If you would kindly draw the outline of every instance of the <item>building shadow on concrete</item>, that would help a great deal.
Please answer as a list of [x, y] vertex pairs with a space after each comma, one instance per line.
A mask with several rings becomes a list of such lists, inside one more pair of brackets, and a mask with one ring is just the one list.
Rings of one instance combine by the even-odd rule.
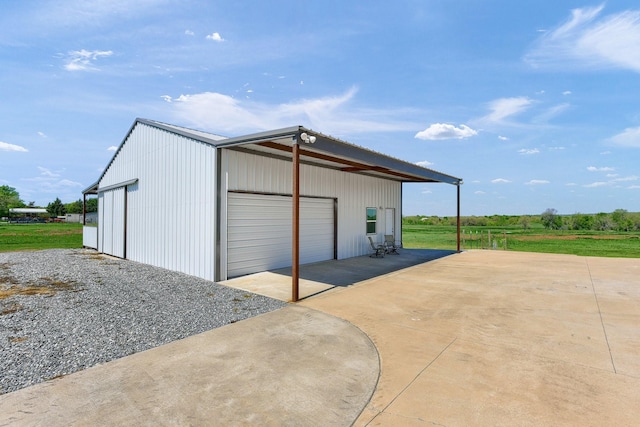
[[[331, 260], [310, 264], [300, 265], [299, 278], [316, 282], [324, 283], [329, 285], [345, 287], [363, 281], [399, 270], [445, 257], [456, 253], [456, 251], [450, 250], [418, 249], [403, 249], [399, 249], [399, 254], [388, 254], [384, 257], [374, 258], [367, 256], [354, 257], [342, 260]], [[291, 277], [291, 267], [270, 271], [273, 273]]]

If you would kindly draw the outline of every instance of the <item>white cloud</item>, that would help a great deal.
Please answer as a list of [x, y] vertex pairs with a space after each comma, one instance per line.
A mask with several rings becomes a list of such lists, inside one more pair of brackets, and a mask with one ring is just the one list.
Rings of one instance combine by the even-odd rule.
[[478, 190], [479, 191], [475, 191], [474, 194], [481, 195], [487, 194], [484, 191]]
[[458, 127], [450, 124], [440, 123], [433, 123], [425, 130], [418, 132], [415, 136], [415, 138], [425, 140], [434, 140], [457, 139], [462, 139], [477, 135], [477, 131], [463, 124]]
[[38, 131], [37, 134], [42, 138], [47, 138], [47, 135], [44, 133], [40, 131]]
[[518, 150], [518, 153], [522, 155], [529, 155], [538, 154], [539, 152], [540, 151], [536, 148], [532, 148], [534, 149], [522, 149]]
[[415, 163], [419, 166], [424, 167], [426, 167], [425, 168], [430, 166], [434, 164], [433, 163], [425, 160], [426, 161], [420, 161]]
[[628, 187], [626, 188], [628, 189], [640, 189], [640, 185], [632, 185]]
[[537, 180], [533, 179], [535, 180], [531, 180], [525, 183], [525, 185], [537, 185], [548, 184], [551, 182], [547, 180]]
[[630, 176], [618, 178], [617, 177], [611, 180], [611, 182], [623, 182], [634, 181], [638, 180], [638, 176], [633, 175], [631, 176]]
[[619, 183], [624, 182], [628, 182], [637, 181], [640, 177], [633, 175], [624, 177], [620, 177], [616, 174], [607, 174], [607, 177], [610, 177], [611, 179], [607, 181], [600, 181], [585, 185], [583, 186], [586, 188], [594, 188], [608, 186], [618, 186]]
[[498, 136], [498, 140], [499, 139], [503, 141], [505, 141], [509, 140], [509, 138], [504, 136]]
[[608, 139], [613, 144], [625, 147], [640, 147], [640, 127], [633, 128], [627, 128], [622, 132]]
[[561, 146], [556, 146], [552, 147], [548, 147], [550, 148], [548, 149], [552, 151], [565, 150], [565, 147]]
[[568, 95], [571, 95], [572, 93], [573, 92], [568, 90], [561, 93], [566, 96]]
[[615, 171], [615, 168], [609, 167], [600, 167], [590, 166], [586, 168], [588, 169], [587, 170], [591, 172], [611, 172]]
[[498, 178], [493, 180], [490, 182], [496, 184], [501, 183], [509, 183], [512, 181], [502, 178]]
[[605, 68], [611, 67], [627, 69], [640, 72], [640, 11], [634, 10], [628, 10], [608, 15], [602, 16], [604, 4], [596, 7], [574, 9], [569, 20], [555, 29], [542, 35], [532, 50], [525, 56], [525, 60], [533, 66], [540, 67], [547, 66], [551, 67], [558, 66]]
[[502, 98], [491, 101], [488, 105], [488, 108], [492, 111], [481, 120], [492, 122], [501, 122], [508, 117], [515, 115], [524, 111], [533, 103], [528, 97], [512, 97], [510, 98]]
[[80, 183], [66, 179], [63, 179], [57, 182], [58, 187], [59, 186], [64, 187], [81, 187], [82, 185]]
[[215, 32], [211, 34], [206, 36], [206, 39], [215, 41], [216, 42], [222, 42], [226, 40], [217, 32]]
[[423, 194], [432, 194], [432, 191], [428, 189], [425, 189], [420, 192]]
[[109, 151], [117, 151], [118, 147], [116, 146], [110, 146], [106, 149]]
[[90, 51], [84, 49], [77, 51], [71, 51], [67, 54], [64, 68], [69, 71], [82, 71], [97, 70], [93, 62], [102, 57], [107, 57], [112, 55], [113, 51], [104, 51], [98, 50]]
[[595, 188], [599, 187], [606, 186], [610, 185], [610, 182], [596, 182], [589, 184], [583, 186], [586, 188]]
[[570, 103], [564, 103], [562, 104], [556, 105], [552, 107], [547, 109], [542, 113], [537, 115], [533, 121], [537, 123], [545, 123], [549, 121], [559, 115], [571, 107]]
[[171, 98], [170, 109], [175, 121], [206, 130], [229, 134], [250, 132], [285, 127], [298, 124], [317, 129], [337, 136], [344, 133], [403, 131], [415, 126], [415, 123], [406, 122], [407, 110], [397, 108], [386, 110], [360, 109], [351, 105], [357, 92], [357, 88], [351, 88], [343, 94], [312, 99], [305, 99], [284, 104], [267, 104], [245, 99], [238, 99], [220, 93], [208, 92], [182, 95], [176, 98]]
[[35, 18], [35, 24], [42, 34], [48, 33], [45, 29], [54, 28], [60, 28], [67, 32], [71, 29], [90, 27], [101, 27], [114, 22], [124, 26], [123, 21], [133, 18], [134, 19], [156, 12], [161, 8], [167, 7], [168, 0], [140, 0], [136, 1], [126, 0], [66, 0], [62, 2], [42, 2], [38, 8], [34, 8]]
[[194, 32], [188, 29], [186, 30], [185, 31], [185, 35], [190, 36], [194, 36], [195, 34]]
[[571, 183], [564, 184], [567, 186], [576, 186], [579, 184], [575, 183], [571, 182]]
[[0, 141], [0, 151], [19, 152], [27, 152], [29, 151], [25, 148], [21, 146], [8, 143], [7, 143]]
[[42, 176], [52, 177], [58, 177], [61, 175], [59, 174], [60, 173], [54, 172], [46, 168], [40, 166], [36, 167], [39, 169]]
[[161, 98], [167, 102], [170, 103], [172, 102], [172, 97], [168, 95], [162, 95]]

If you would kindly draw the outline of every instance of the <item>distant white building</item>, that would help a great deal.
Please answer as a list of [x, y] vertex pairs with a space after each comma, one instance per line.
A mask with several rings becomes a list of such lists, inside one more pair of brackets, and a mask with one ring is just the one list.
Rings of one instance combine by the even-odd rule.
[[65, 222], [74, 223], [79, 223], [83, 221], [83, 215], [81, 214], [66, 214], [64, 217]]
[[[103, 253], [173, 270], [216, 281], [255, 272], [290, 266], [296, 251], [293, 237], [297, 230], [299, 237], [299, 264], [358, 256], [370, 253], [367, 235], [380, 242], [385, 234], [401, 235], [402, 183], [447, 183], [458, 187], [458, 198], [461, 179], [412, 164], [297, 126], [233, 138], [229, 138], [145, 119], [137, 118], [98, 181], [84, 191], [85, 197], [90, 194], [98, 194], [98, 227], [84, 227], [84, 244]], [[293, 221], [294, 206], [299, 206], [299, 222]]]
[[42, 208], [10, 208], [9, 211], [12, 214], [30, 214], [35, 215], [42, 214], [46, 214], [48, 213], [46, 209]]

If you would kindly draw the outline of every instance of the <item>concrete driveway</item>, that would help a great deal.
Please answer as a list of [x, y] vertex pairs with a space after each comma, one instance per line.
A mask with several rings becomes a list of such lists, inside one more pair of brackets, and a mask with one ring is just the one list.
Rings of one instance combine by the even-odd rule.
[[470, 251], [407, 267], [346, 286], [335, 287], [287, 308], [246, 320], [0, 397], [0, 425], [330, 425], [385, 426], [548, 425], [633, 426], [640, 417], [640, 259], [615, 259], [494, 251]]
[[581, 257], [577, 256], [490, 251], [470, 251], [378, 277], [349, 288], [335, 290], [304, 301], [299, 304], [343, 318], [357, 326], [373, 340], [380, 355], [381, 375], [373, 397], [354, 425], [360, 426], [501, 425], [556, 425], [627, 426], [638, 425], [640, 418], [640, 260]]

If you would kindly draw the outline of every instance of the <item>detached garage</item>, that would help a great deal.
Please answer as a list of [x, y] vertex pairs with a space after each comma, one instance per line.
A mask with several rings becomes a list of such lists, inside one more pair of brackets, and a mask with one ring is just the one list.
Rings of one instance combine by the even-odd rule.
[[84, 244], [103, 253], [181, 272], [216, 281], [270, 269], [293, 266], [295, 272], [299, 264], [364, 255], [370, 252], [367, 235], [380, 242], [385, 234], [393, 234], [399, 241], [401, 234], [402, 184], [414, 182], [448, 183], [460, 188], [461, 179], [380, 154], [299, 126], [232, 138], [144, 119], [137, 118], [97, 182], [84, 191], [84, 196], [98, 195], [98, 226], [84, 226]]

